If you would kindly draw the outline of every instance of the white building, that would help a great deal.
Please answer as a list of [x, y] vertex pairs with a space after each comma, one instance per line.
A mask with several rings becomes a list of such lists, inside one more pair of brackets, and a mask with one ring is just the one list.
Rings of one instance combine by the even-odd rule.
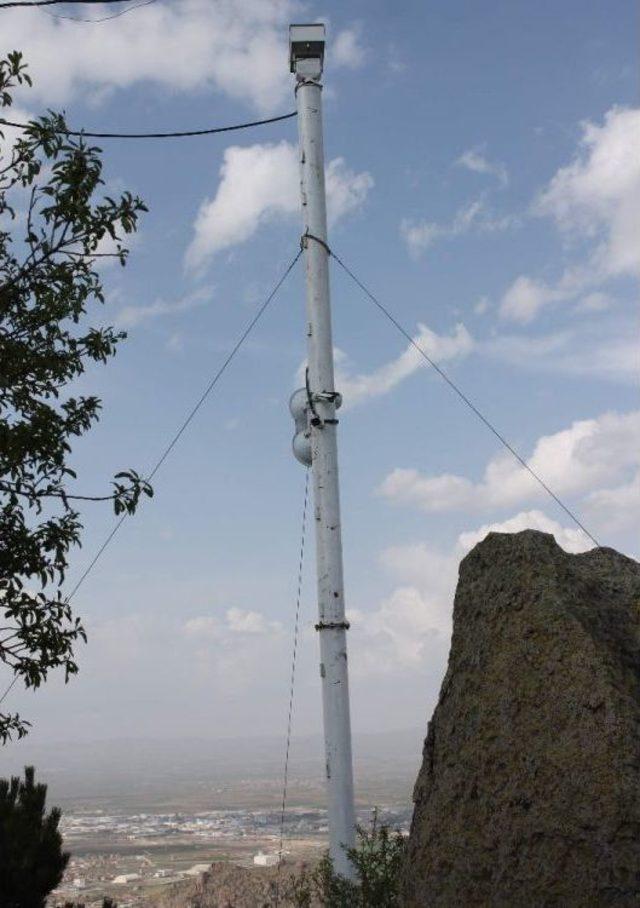
[[115, 877], [112, 882], [115, 884], [123, 885], [140, 879], [140, 875], [137, 873], [125, 873], [127, 874], [122, 874]]
[[276, 866], [279, 862], [279, 854], [266, 854], [261, 851], [253, 857], [253, 861], [254, 865], [261, 866]]
[[185, 871], [186, 875], [192, 876], [196, 876], [201, 874], [209, 870], [211, 865], [206, 863], [200, 863], [192, 866], [189, 870]]

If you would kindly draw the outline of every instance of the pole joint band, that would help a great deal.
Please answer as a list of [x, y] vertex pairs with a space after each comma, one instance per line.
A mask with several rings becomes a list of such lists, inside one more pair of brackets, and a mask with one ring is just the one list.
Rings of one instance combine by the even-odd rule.
[[346, 630], [350, 630], [350, 624], [347, 620], [340, 622], [320, 622], [315, 625], [315, 631], [332, 630], [339, 629]]
[[316, 242], [324, 248], [328, 256], [332, 256], [332, 252], [327, 242], [318, 237], [311, 233], [307, 230], [301, 237], [300, 244], [300, 248], [304, 249], [308, 248], [308, 239], [314, 240]]
[[319, 80], [308, 77], [302, 77], [298, 76], [294, 89], [294, 96], [298, 97], [297, 96], [298, 91], [300, 87], [312, 85], [318, 87], [322, 92], [323, 86]]

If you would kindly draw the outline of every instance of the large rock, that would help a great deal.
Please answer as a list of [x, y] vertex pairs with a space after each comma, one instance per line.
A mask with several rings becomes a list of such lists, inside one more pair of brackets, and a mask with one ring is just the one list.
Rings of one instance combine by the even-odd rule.
[[196, 880], [179, 882], [152, 896], [143, 903], [151, 908], [293, 908], [304, 904], [308, 908], [319, 908], [320, 904], [313, 895], [308, 902], [297, 898], [301, 884], [313, 868], [304, 861], [284, 861], [280, 868], [246, 867], [221, 861], [214, 864]]
[[565, 554], [550, 535], [527, 530], [516, 535], [490, 533], [462, 562], [454, 609], [454, 628], [448, 668], [425, 742], [422, 767], [416, 784], [405, 888], [407, 906], [470, 908], [476, 906], [537, 908], [541, 906], [640, 906], [640, 565], [609, 548], [578, 555]]

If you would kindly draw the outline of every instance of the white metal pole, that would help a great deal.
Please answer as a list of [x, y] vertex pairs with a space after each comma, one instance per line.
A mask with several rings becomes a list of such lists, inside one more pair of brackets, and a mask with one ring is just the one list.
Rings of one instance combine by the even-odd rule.
[[348, 626], [345, 617], [336, 430], [337, 426], [328, 265], [327, 230], [320, 74], [320, 60], [317, 72], [308, 66], [301, 67], [305, 75], [298, 70], [296, 91], [300, 142], [301, 194], [305, 234], [310, 235], [304, 240], [307, 292], [308, 384], [312, 408], [309, 414], [315, 513], [320, 652], [328, 802], [330, 853], [335, 873], [353, 879], [353, 867], [344, 850], [353, 846], [355, 837], [355, 821], [346, 632]]

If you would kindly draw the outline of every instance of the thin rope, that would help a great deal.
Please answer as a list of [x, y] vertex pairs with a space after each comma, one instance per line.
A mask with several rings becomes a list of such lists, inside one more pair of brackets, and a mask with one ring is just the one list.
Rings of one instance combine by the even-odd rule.
[[308, 503], [309, 495], [309, 478], [310, 472], [307, 468], [306, 472], [301, 527], [301, 539], [299, 553], [298, 573], [291, 668], [285, 754], [283, 776], [283, 788], [280, 823], [280, 833], [278, 855], [278, 866], [276, 880], [275, 904], [277, 908], [279, 900], [280, 869], [282, 861], [285, 815], [288, 790], [288, 776], [295, 684], [299, 631], [299, 624], [302, 590], [304, 560]]
[[[384, 305], [340, 258], [333, 250], [328, 249], [325, 244], [318, 240], [346, 273], [363, 292], [385, 316], [422, 357], [440, 376], [466, 405], [512, 455], [518, 462], [559, 506], [566, 514], [593, 543], [596, 547], [600, 547], [600, 543], [575, 514], [559, 497], [480, 410], [449, 376], [425, 351]], [[312, 234], [304, 234], [311, 239], [316, 239]]]
[[[215, 127], [195, 130], [149, 133], [129, 133], [93, 132], [82, 130], [57, 129], [51, 130], [56, 134], [79, 137], [123, 139], [160, 139], [190, 137], [216, 134], [246, 129], [290, 119], [298, 115], [295, 111], [285, 115], [281, 115], [261, 120], [221, 127]], [[24, 130], [31, 128], [35, 124], [29, 123], [21, 123], [0, 118], [0, 126], [5, 125]]]
[[[151, 481], [165, 461], [236, 355], [249, 335], [273, 300], [300, 258], [302, 252], [298, 251], [270, 293], [242, 333], [234, 346], [180, 426], [156, 462], [146, 479], [147, 482]], [[104, 541], [88, 566], [82, 574], [67, 597], [65, 601], [69, 603], [95, 566], [129, 515], [125, 513], [121, 516]], [[0, 698], [0, 705], [14, 686], [20, 675], [16, 675]]]

